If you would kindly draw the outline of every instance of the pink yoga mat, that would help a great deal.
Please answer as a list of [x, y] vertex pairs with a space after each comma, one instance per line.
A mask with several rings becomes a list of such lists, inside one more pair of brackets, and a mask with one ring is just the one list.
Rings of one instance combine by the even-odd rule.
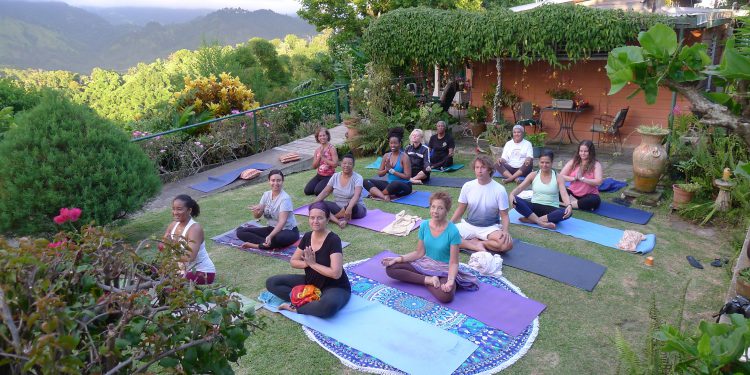
[[[354, 219], [348, 222], [351, 225], [357, 226], [379, 232], [396, 219], [396, 215], [391, 213], [385, 212], [378, 209], [368, 209], [365, 217], [358, 219]], [[294, 214], [305, 216], [309, 216], [308, 211], [308, 205], [300, 207], [293, 211]], [[418, 220], [412, 229], [412, 231], [420, 226], [422, 220]]]
[[[547, 306], [539, 302], [491, 285], [479, 282], [479, 290], [473, 291], [458, 290], [453, 301], [444, 305], [454, 310], [474, 318], [492, 327], [499, 329], [512, 336], [520, 335]], [[352, 268], [351, 271], [362, 276], [372, 279], [386, 285], [440, 304], [424, 286], [403, 282], [390, 278], [385, 272], [385, 267], [381, 264], [381, 260], [386, 257], [395, 257], [399, 256], [386, 250], [359, 264]]]

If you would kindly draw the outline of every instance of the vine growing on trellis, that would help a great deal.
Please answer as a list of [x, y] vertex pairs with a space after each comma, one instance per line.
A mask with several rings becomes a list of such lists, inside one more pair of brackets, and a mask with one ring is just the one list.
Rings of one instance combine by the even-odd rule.
[[599, 9], [564, 4], [560, 5], [544, 5], [532, 10], [517, 13], [504, 9], [481, 12], [474, 12], [459, 10], [443, 10], [419, 7], [394, 10], [379, 17], [368, 28], [364, 36], [364, 48], [374, 61], [396, 67], [441, 65], [446, 66], [456, 66], [468, 60], [485, 61], [499, 57], [521, 60], [525, 65], [537, 61], [546, 61], [555, 66], [562, 66], [558, 56], [563, 55], [573, 62], [586, 59], [594, 52], [610, 50], [615, 47], [634, 41], [639, 32], [658, 22], [669, 22], [665, 16], [617, 10]]

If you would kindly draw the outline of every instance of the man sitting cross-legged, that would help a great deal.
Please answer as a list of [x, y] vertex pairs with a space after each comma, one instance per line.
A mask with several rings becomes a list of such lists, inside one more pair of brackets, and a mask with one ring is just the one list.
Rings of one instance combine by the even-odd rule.
[[[474, 251], [487, 251], [504, 252], [513, 248], [512, 239], [508, 231], [510, 222], [508, 213], [509, 205], [508, 196], [505, 188], [491, 177], [493, 172], [493, 162], [487, 155], [478, 155], [472, 163], [477, 179], [468, 182], [463, 185], [458, 200], [459, 204], [451, 219], [458, 227], [462, 240], [460, 247]], [[468, 213], [465, 219], [461, 218], [468, 208]]]

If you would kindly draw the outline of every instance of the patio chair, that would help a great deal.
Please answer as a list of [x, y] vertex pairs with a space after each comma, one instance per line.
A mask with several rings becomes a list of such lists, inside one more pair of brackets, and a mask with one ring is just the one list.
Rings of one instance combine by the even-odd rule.
[[620, 150], [622, 147], [622, 139], [620, 133], [620, 129], [624, 124], [625, 119], [629, 109], [629, 106], [618, 111], [614, 116], [605, 114], [601, 114], [594, 118], [591, 130], [592, 134], [592, 142], [595, 132], [597, 135], [597, 147], [603, 138], [606, 144], [608, 141], [615, 145], [615, 150], [619, 150], [615, 144], [616, 141]]
[[539, 132], [542, 130], [542, 126], [541, 117], [537, 115], [539, 111], [535, 111], [534, 105], [530, 102], [518, 102], [513, 105], [512, 109], [514, 117], [514, 123], [517, 125], [528, 126], [532, 126], [537, 134]]

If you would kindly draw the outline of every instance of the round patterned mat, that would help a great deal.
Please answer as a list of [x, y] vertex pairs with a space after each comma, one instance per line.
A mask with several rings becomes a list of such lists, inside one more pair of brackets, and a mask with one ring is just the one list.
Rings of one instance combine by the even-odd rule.
[[[442, 329], [458, 335], [478, 345], [474, 352], [453, 374], [489, 374], [503, 370], [521, 358], [531, 346], [538, 332], [539, 326], [538, 317], [517, 337], [510, 336], [475, 319], [441, 305], [387, 286], [350, 272], [350, 268], [363, 261], [347, 263], [344, 267], [352, 285], [352, 293], [371, 301], [378, 302], [405, 314], [432, 324]], [[380, 374], [403, 374], [399, 370], [384, 363], [376, 358], [347, 346], [321, 333], [302, 326], [308, 337], [341, 360], [346, 366], [362, 371]], [[512, 292], [521, 296], [525, 296], [518, 288], [504, 278], [482, 276], [462, 263], [461, 268], [476, 275], [480, 281]]]

